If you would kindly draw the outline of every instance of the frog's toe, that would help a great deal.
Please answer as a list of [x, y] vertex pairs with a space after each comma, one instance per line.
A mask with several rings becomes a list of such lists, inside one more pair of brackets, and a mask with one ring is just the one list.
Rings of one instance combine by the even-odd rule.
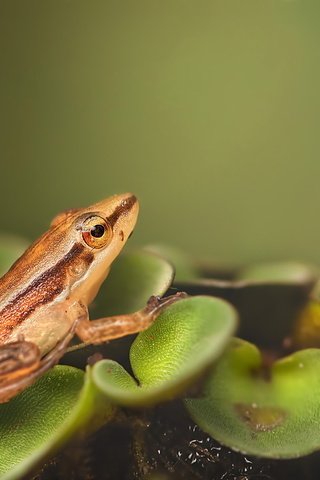
[[176, 294], [165, 297], [153, 296], [150, 297], [147, 303], [146, 309], [146, 313], [156, 314], [158, 315], [163, 309], [168, 307], [169, 305], [187, 297], [187, 293], [183, 292], [177, 292]]

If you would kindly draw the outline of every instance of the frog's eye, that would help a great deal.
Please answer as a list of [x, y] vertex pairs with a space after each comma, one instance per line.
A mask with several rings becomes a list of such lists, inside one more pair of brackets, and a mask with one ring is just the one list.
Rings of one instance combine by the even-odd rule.
[[112, 229], [110, 225], [102, 217], [94, 215], [88, 218], [84, 221], [81, 227], [82, 235], [83, 239], [88, 246], [99, 249], [107, 245], [110, 241], [112, 237]]

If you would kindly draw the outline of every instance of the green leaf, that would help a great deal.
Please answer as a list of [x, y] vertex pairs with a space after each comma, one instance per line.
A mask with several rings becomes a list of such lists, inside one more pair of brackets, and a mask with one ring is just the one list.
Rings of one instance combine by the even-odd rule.
[[230, 305], [219, 299], [199, 296], [181, 300], [171, 305], [161, 313], [153, 325], [147, 330], [139, 334], [132, 345], [130, 353], [131, 364], [135, 379], [117, 363], [110, 360], [104, 360], [95, 364], [92, 370], [92, 379], [100, 390], [112, 401], [124, 405], [149, 405], [175, 396], [183, 390], [207, 367], [221, 355], [236, 327], [236, 312]]
[[187, 399], [185, 403], [192, 417], [201, 428], [223, 444], [247, 454], [276, 458], [290, 458], [308, 454], [320, 448], [320, 432], [319, 428], [320, 418], [320, 349], [310, 349], [297, 352], [274, 363], [270, 370], [263, 368], [261, 354], [255, 346], [240, 339], [235, 339], [207, 380], [201, 398]]
[[167, 261], [155, 254], [141, 250], [137, 250], [120, 256], [113, 265], [109, 276], [100, 291], [96, 302], [99, 307], [98, 316], [105, 316], [109, 315], [130, 313], [144, 307], [151, 295], [157, 295], [162, 296], [170, 286], [173, 279], [174, 271], [172, 267]]
[[257, 264], [242, 270], [237, 277], [237, 281], [256, 282], [261, 282], [265, 283], [269, 282], [276, 283], [305, 283], [313, 279], [319, 275], [319, 272], [314, 268], [299, 262], [273, 262], [271, 263], [265, 263]]
[[86, 376], [84, 384], [84, 372], [75, 368], [66, 366], [56, 366], [33, 385], [7, 403], [0, 405], [0, 475], [2, 480], [17, 479], [23, 476], [51, 454], [77, 432], [89, 425], [90, 430], [98, 425], [103, 417], [104, 421], [111, 417], [113, 412], [111, 405], [102, 400], [101, 396], [94, 387], [90, 379], [90, 371]]
[[191, 281], [199, 277], [199, 272], [194, 262], [189, 255], [177, 248], [166, 245], [154, 244], [156, 245], [147, 245], [144, 250], [155, 253], [159, 255], [170, 262], [173, 266], [175, 270], [175, 281], [179, 282], [186, 281]]
[[11, 266], [17, 258], [19, 258], [28, 246], [28, 242], [24, 239], [17, 237], [13, 235], [9, 235], [1, 234], [0, 237], [0, 276], [7, 272], [7, 271]]

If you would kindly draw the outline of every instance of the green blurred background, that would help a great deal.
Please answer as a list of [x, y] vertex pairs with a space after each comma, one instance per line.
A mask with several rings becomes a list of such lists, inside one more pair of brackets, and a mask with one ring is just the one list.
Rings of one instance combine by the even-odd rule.
[[320, 228], [319, 210], [320, 142], [320, 2], [304, 0], [161, 0], [89, 0], [0, 0], [0, 48], [1, 230], [23, 234], [32, 239], [45, 229], [54, 214], [64, 209], [88, 204], [116, 192], [134, 191], [141, 201], [141, 212], [133, 243], [167, 242], [199, 256], [240, 263], [264, 259], [293, 258], [319, 262]]

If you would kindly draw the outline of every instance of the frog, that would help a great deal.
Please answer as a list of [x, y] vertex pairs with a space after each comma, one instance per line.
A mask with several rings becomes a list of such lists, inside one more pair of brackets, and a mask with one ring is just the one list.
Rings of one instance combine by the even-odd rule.
[[76, 337], [84, 344], [101, 344], [120, 337], [141, 332], [151, 325], [164, 308], [183, 297], [181, 292], [165, 297], [151, 296], [144, 307], [134, 313], [117, 315], [91, 320], [89, 316], [89, 306], [95, 298], [102, 284], [108, 275], [113, 262], [119, 255], [135, 228], [139, 211], [139, 201], [133, 193], [125, 193], [111, 196], [88, 207], [66, 210], [54, 217], [48, 230], [33, 242], [0, 280], [0, 403], [6, 402], [30, 386], [41, 376], [58, 363], [67, 350], [72, 339]]

